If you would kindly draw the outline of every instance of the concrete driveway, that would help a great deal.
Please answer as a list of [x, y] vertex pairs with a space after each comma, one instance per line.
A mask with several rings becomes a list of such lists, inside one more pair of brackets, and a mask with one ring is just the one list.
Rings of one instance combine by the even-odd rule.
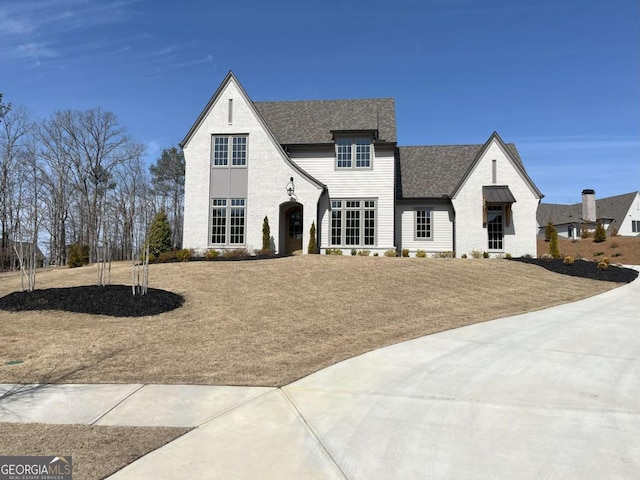
[[[630, 284], [584, 301], [453, 330], [388, 347], [342, 362], [280, 389], [141, 385], [113, 387], [113, 405], [92, 404], [94, 410], [84, 415], [90, 423], [130, 425], [194, 425], [199, 427], [114, 474], [113, 479], [235, 478], [240, 479], [524, 479], [640, 479], [640, 280]], [[100, 387], [103, 400], [110, 386], [56, 386], [59, 403], [76, 388], [86, 395], [88, 390]], [[31, 398], [30, 414], [38, 417], [38, 405], [46, 405], [46, 389]]]

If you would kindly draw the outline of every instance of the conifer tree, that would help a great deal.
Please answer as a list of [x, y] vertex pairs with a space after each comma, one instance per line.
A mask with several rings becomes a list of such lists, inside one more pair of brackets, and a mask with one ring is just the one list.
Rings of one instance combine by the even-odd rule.
[[545, 228], [545, 241], [550, 241], [552, 233], [552, 232], [555, 228], [553, 224], [551, 219], [550, 218]]
[[551, 233], [550, 244], [550, 255], [554, 258], [560, 258], [560, 254], [558, 244], [558, 235], [557, 231], [554, 227]]
[[271, 246], [270, 229], [268, 218], [269, 217], [265, 216], [263, 221], [262, 232], [262, 250], [267, 251], [271, 250]]
[[149, 229], [148, 237], [149, 247], [149, 253], [153, 255], [157, 258], [160, 254], [172, 250], [172, 236], [171, 227], [166, 214], [164, 210], [161, 210], [155, 217]]
[[310, 228], [310, 235], [308, 247], [308, 254], [316, 254], [318, 253], [318, 249], [316, 237], [316, 231], [315, 222], [312, 222], [312, 226]]
[[601, 221], [598, 221], [596, 229], [594, 235], [594, 242], [599, 243], [604, 242], [606, 239], [606, 232], [603, 225]]

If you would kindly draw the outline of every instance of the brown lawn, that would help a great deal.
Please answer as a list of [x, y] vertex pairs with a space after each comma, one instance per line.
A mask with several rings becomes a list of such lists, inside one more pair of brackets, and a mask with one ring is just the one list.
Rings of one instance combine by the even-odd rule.
[[96, 480], [105, 478], [142, 456], [164, 445], [190, 430], [189, 428], [149, 427], [127, 427], [105, 426], [25, 424], [0, 423], [0, 450], [3, 455], [19, 456], [28, 455], [62, 455], [66, 456], [71, 455], [73, 464], [73, 480]]
[[[52, 311], [12, 313], [0, 310], [0, 383], [160, 383], [281, 386], [335, 363], [376, 348], [436, 332], [580, 299], [614, 288], [615, 284], [558, 275], [539, 267], [495, 259], [433, 259], [369, 257], [305, 256], [244, 262], [197, 262], [151, 265], [150, 286], [183, 294], [187, 300], [181, 308], [152, 317], [122, 318]], [[96, 283], [96, 266], [73, 269], [48, 269], [38, 274], [37, 286], [41, 288], [84, 285]], [[19, 288], [18, 274], [0, 274], [0, 297]], [[128, 283], [131, 271], [129, 263], [113, 264], [112, 283]], [[24, 360], [22, 364], [6, 365], [11, 360]]]
[[[152, 265], [150, 286], [182, 294], [187, 298], [184, 307], [154, 317], [122, 318], [53, 312], [0, 313], [0, 382], [88, 382], [193, 383], [243, 385], [282, 385], [334, 363], [381, 346], [456, 327], [579, 299], [614, 288], [615, 284], [558, 275], [541, 268], [505, 260], [439, 259], [308, 256], [248, 262], [218, 262]], [[183, 434], [188, 429], [0, 423], [0, 450], [6, 455], [73, 455], [75, 479], [102, 479], [144, 454]], [[73, 269], [50, 269], [37, 274], [39, 288], [88, 285], [96, 281], [96, 266]], [[19, 288], [19, 277], [15, 274], [0, 274], [0, 297]], [[130, 276], [129, 264], [114, 264], [112, 283], [128, 283]], [[11, 366], [6, 361], [21, 359], [25, 363]]]
[[[587, 260], [601, 260], [605, 257], [609, 258], [612, 264], [620, 263], [626, 265], [640, 265], [640, 236], [634, 237], [608, 237], [605, 242], [595, 243], [592, 238], [581, 239], [575, 241], [559, 238], [559, 250], [562, 256], [570, 255], [576, 258], [583, 258]], [[544, 239], [538, 239], [538, 257], [549, 252], [549, 243], [544, 241]]]

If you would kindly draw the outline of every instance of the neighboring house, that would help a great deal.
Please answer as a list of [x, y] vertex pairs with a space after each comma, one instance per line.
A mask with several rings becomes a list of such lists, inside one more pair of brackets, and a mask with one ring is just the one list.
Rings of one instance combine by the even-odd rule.
[[253, 102], [231, 71], [214, 94], [181, 143], [186, 160], [184, 246], [202, 251], [209, 249], [261, 249], [263, 218], [268, 217], [272, 235], [271, 244], [278, 253], [306, 252], [311, 224], [315, 222], [319, 249], [341, 249], [347, 255], [353, 250], [367, 250], [381, 254], [390, 249], [408, 249], [413, 255], [419, 249], [432, 254], [451, 251], [458, 256], [476, 250], [494, 254], [535, 255], [537, 226], [535, 213], [542, 195], [527, 174], [514, 145], [504, 143], [495, 132], [483, 145], [397, 147], [394, 99], [263, 102]]
[[[8, 240], [8, 244], [4, 253], [0, 247], [0, 259], [3, 259], [0, 265], [0, 271], [5, 270], [14, 270], [20, 268], [19, 258], [18, 255], [22, 255], [28, 264], [28, 257], [30, 248], [32, 244], [28, 242], [20, 242]], [[45, 263], [46, 258], [37, 244], [35, 246], [35, 251], [36, 267], [42, 267]]]
[[559, 236], [575, 239], [580, 238], [583, 229], [595, 230], [597, 223], [601, 221], [609, 236], [615, 232], [622, 236], [635, 236], [640, 235], [640, 191], [600, 199], [596, 199], [595, 191], [591, 189], [585, 189], [582, 193], [582, 202], [574, 204], [549, 204], [541, 203], [538, 208], [537, 217], [539, 231], [538, 235], [542, 237], [550, 219], [558, 232]]

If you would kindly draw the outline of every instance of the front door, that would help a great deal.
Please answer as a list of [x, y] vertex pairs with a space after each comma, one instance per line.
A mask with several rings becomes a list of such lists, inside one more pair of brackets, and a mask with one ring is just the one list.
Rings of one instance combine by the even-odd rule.
[[285, 253], [289, 254], [298, 251], [302, 251], [303, 220], [302, 205], [296, 205], [285, 211]]

